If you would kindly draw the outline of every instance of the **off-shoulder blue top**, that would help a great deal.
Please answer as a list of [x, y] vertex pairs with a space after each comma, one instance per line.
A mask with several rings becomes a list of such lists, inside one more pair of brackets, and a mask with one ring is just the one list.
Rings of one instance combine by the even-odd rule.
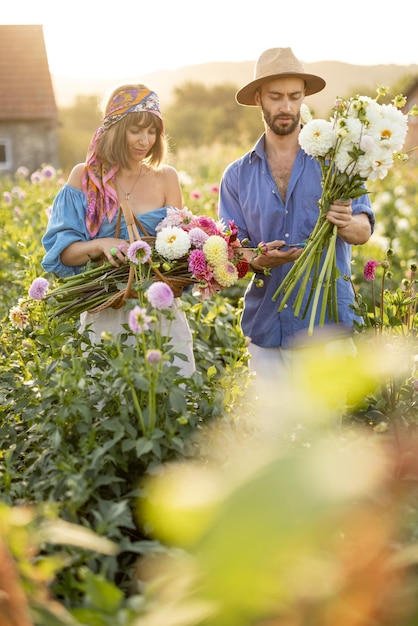
[[[91, 237], [86, 228], [86, 213], [87, 203], [85, 195], [81, 190], [66, 184], [58, 193], [54, 201], [46, 232], [42, 239], [42, 244], [45, 249], [46, 253], [42, 261], [42, 266], [45, 271], [53, 273], [61, 277], [71, 276], [82, 272], [86, 266], [69, 266], [62, 264], [60, 256], [62, 251], [72, 243], [78, 241], [90, 241]], [[155, 229], [157, 225], [166, 215], [167, 207], [163, 207], [137, 216], [139, 220], [151, 237], [155, 235]], [[96, 238], [114, 237], [117, 219], [117, 213], [110, 223], [106, 216], [95, 239]], [[129, 236], [123, 216], [122, 216], [120, 228], [120, 238], [128, 240]]]

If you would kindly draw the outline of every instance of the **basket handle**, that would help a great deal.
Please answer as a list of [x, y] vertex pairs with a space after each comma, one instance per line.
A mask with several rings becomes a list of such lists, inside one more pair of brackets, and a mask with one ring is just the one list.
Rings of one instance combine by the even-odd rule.
[[115, 237], [119, 237], [121, 218], [122, 213], [123, 213], [128, 232], [130, 244], [136, 240], [140, 239], [140, 235], [138, 230], [138, 226], [144, 236], [150, 236], [139, 220], [128, 205], [124, 203], [120, 204], [115, 232]]
[[[142, 231], [143, 235], [149, 237], [148, 233], [139, 220], [128, 205], [121, 202], [115, 232], [115, 237], [119, 236], [121, 217], [123, 211], [124, 217], [128, 232], [130, 244], [142, 238], [139, 233], [138, 228]], [[153, 271], [160, 280], [169, 284], [169, 282], [157, 267], [152, 267]], [[132, 284], [134, 271], [132, 267], [131, 268], [129, 279], [129, 288]], [[149, 265], [153, 265], [152, 259], [149, 259]]]

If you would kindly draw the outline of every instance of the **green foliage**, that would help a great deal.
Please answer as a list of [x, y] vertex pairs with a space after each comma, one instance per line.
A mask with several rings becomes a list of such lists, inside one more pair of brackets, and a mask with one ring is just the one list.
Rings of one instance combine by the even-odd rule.
[[[143, 357], [127, 341], [129, 332], [94, 345], [78, 332], [78, 319], [48, 322], [42, 302], [22, 329], [10, 322], [9, 310], [25, 297], [33, 279], [41, 275], [42, 239], [51, 202], [62, 182], [59, 172], [56, 178], [0, 178], [0, 228], [3, 245], [0, 251], [1, 296], [0, 427], [0, 489], [5, 519], [14, 515], [20, 505], [30, 505], [38, 527], [47, 519], [72, 525], [89, 535], [84, 542], [71, 541], [67, 526], [60, 543], [52, 541], [52, 527], [41, 536], [34, 532], [33, 520], [19, 526], [20, 537], [26, 533], [21, 555], [13, 554], [22, 571], [34, 566], [32, 585], [25, 588], [37, 626], [88, 625], [134, 626], [135, 620], [149, 618], [149, 626], [192, 623], [174, 605], [167, 608], [166, 599], [153, 597], [137, 571], [138, 564], [173, 558], [173, 549], [154, 533], [136, 504], [147, 494], [146, 481], [174, 462], [193, 467], [198, 460], [209, 478], [210, 461], [227, 472], [236, 462], [231, 450], [242, 441], [261, 443], [265, 459], [268, 448], [262, 429], [267, 414], [253, 413], [257, 403], [246, 395], [248, 384], [246, 340], [240, 331], [239, 320], [247, 279], [208, 302], [198, 302], [187, 290], [181, 298], [193, 332], [197, 372], [190, 380], [179, 377], [177, 368], [167, 361], [152, 395], [158, 409], [156, 422], [148, 428], [150, 382]], [[416, 309], [412, 308], [413, 275], [409, 274], [416, 250], [413, 206], [416, 202], [415, 169], [408, 164], [397, 169], [401, 177], [376, 185], [377, 233], [367, 246], [354, 248], [353, 280], [359, 297], [357, 342], [364, 339], [373, 346], [380, 333], [393, 348], [380, 361], [396, 362], [397, 370], [380, 379], [350, 407], [346, 422], [373, 426], [368, 432], [387, 437], [400, 423], [412, 442], [417, 422], [414, 363], [409, 358], [416, 353]], [[217, 533], [212, 530], [206, 541], [205, 558], [217, 575], [239, 576], [250, 587], [248, 605], [261, 606], [248, 572], [236, 572], [242, 560], [238, 541], [232, 543], [227, 568], [221, 556], [231, 529], [253, 539], [245, 544], [245, 556], [257, 564], [249, 569], [261, 571], [271, 547], [280, 541], [285, 550], [310, 545], [305, 534], [290, 533], [295, 542], [287, 544], [288, 535], [282, 534], [287, 507], [271, 516], [271, 521], [279, 519], [281, 532], [273, 539], [263, 525], [264, 506], [277, 502], [277, 485], [284, 489], [280, 502], [286, 503], [290, 490], [297, 495], [298, 510], [307, 522], [302, 529], [309, 531], [310, 505], [320, 518], [315, 483], [304, 485], [303, 452], [313, 443], [308, 430], [295, 428], [293, 433], [280, 433], [291, 449], [297, 447], [297, 456], [278, 459], [255, 480], [258, 455], [247, 449], [239, 465], [249, 473], [230, 474], [223, 484], [234, 496], [220, 515]], [[185, 204], [195, 213], [216, 216], [217, 188], [223, 168], [241, 152], [238, 145], [180, 150], [173, 162], [181, 172]], [[275, 389], [267, 440], [291, 409], [297, 420], [317, 412], [317, 399], [311, 381], [318, 378], [304, 371], [292, 399], [293, 409], [286, 404], [286, 390]], [[374, 294], [362, 274], [364, 264], [370, 257], [385, 260], [388, 247], [395, 251], [389, 260], [392, 277], [385, 280], [383, 317], [379, 290]], [[416, 533], [415, 503], [410, 505], [406, 536]], [[16, 544], [14, 522], [1, 530], [6, 542]], [[334, 522], [331, 499], [323, 509], [327, 524]], [[111, 541], [117, 551], [105, 550], [99, 541]], [[372, 527], [378, 517], [368, 518], [361, 529]], [[328, 385], [333, 368], [321, 370]], [[303, 414], [299, 410], [304, 391], [308, 396]], [[37, 570], [43, 563], [49, 574], [42, 577]], [[40, 590], [47, 588], [46, 601], [39, 602]], [[402, 228], [402, 219], [411, 220], [412, 228]], [[222, 577], [212, 583], [215, 590], [222, 587]], [[210, 516], [199, 517], [209, 530]], [[177, 591], [176, 598], [183, 602], [183, 595]], [[249, 506], [253, 514], [245, 521]], [[333, 468], [326, 475], [338, 475]]]
[[[418, 317], [417, 313], [418, 299], [416, 292], [416, 263], [410, 264], [409, 279], [402, 281], [402, 287], [391, 289], [386, 287], [388, 275], [392, 278], [391, 265], [389, 261], [392, 257], [392, 250], [388, 249], [385, 260], [376, 263], [370, 284], [371, 288], [371, 300], [370, 305], [358, 292], [352, 307], [361, 322], [356, 323], [357, 332], [368, 341], [375, 344], [385, 342], [385, 358], [391, 363], [398, 363], [390, 375], [381, 380], [374, 393], [366, 396], [358, 408], [352, 410], [351, 419], [375, 426], [383, 432], [396, 422], [400, 422], [405, 427], [416, 424], [418, 415], [415, 397], [415, 381], [416, 375], [415, 356], [418, 352]], [[377, 282], [376, 275], [379, 271], [380, 288], [376, 288]]]
[[260, 111], [239, 106], [235, 101], [236, 85], [223, 84], [207, 87], [200, 83], [185, 83], [174, 90], [174, 102], [165, 111], [166, 124], [170, 132], [174, 152], [185, 147], [192, 147], [196, 148], [200, 145], [225, 144], [245, 144], [254, 142], [261, 132]]
[[[148, 550], [146, 539], [138, 530], [132, 516], [132, 499], [137, 492], [141, 476], [173, 458], [191, 456], [198, 453], [191, 437], [202, 424], [225, 414], [225, 403], [233, 401], [233, 389], [239, 388], [233, 380], [237, 373], [232, 366], [242, 358], [245, 348], [237, 326], [235, 336], [228, 330], [232, 315], [231, 306], [221, 300], [218, 304], [195, 303], [189, 307], [189, 318], [199, 318], [199, 324], [207, 325], [205, 332], [196, 342], [198, 372], [191, 381], [179, 377], [177, 367], [166, 363], [157, 381], [151, 389], [144, 356], [125, 343], [127, 334], [95, 345], [74, 333], [76, 323], [56, 323], [18, 331], [9, 327], [3, 335], [3, 361], [8, 368], [2, 371], [1, 386], [2, 405], [0, 481], [3, 501], [8, 503], [52, 501], [57, 504], [61, 518], [86, 526], [118, 543], [123, 553], [121, 557], [109, 557], [99, 560], [79, 554], [75, 570], [84, 562], [94, 571], [104, 571], [123, 588], [130, 585], [129, 568], [133, 566], [138, 554]], [[70, 568], [55, 590], [69, 601], [75, 572], [70, 576]], [[217, 377], [206, 377], [205, 373], [210, 367], [215, 368]], [[152, 418], [151, 406], [159, 407], [156, 418]], [[228, 395], [222, 391], [229, 378]], [[196, 322], [194, 332], [199, 334]]]
[[[115, 542], [120, 554], [103, 556], [73, 547], [60, 548], [67, 553], [66, 565], [52, 585], [53, 592], [69, 607], [81, 604], [85, 592], [79, 582], [79, 569], [84, 567], [126, 592], [131, 587], [135, 563], [139, 555], [163, 548], [146, 536], [133, 516], [133, 502], [139, 492], [140, 478], [170, 460], [200, 455], [193, 437], [205, 424], [223, 417], [245, 386], [237, 380], [245, 372], [246, 344], [239, 327], [236, 308], [220, 295], [209, 302], [198, 302], [186, 292], [183, 300], [195, 339], [197, 372], [191, 380], [182, 378], [173, 364], [166, 361], [157, 378], [152, 378], [144, 354], [128, 343], [129, 331], [95, 345], [78, 333], [78, 319], [50, 320], [44, 302], [32, 308], [22, 328], [9, 320], [9, 310], [27, 295], [28, 288], [35, 277], [45, 274], [39, 266], [44, 252], [40, 243], [47, 221], [47, 209], [62, 182], [19, 180], [19, 190], [12, 179], [2, 180], [1, 224], [2, 236], [9, 244], [1, 250], [1, 270], [4, 288], [0, 308], [2, 320], [1, 341], [0, 395], [1, 403], [0, 486], [2, 501], [10, 505], [53, 503], [60, 518], [88, 529]], [[54, 547], [44, 546], [45, 554], [54, 554]]]

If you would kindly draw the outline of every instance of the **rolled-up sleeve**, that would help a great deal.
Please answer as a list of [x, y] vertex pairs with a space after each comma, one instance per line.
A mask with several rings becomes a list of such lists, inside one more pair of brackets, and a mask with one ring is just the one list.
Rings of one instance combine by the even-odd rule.
[[353, 214], [358, 214], [363, 213], [367, 214], [370, 223], [371, 231], [372, 235], [375, 227], [375, 215], [371, 207], [369, 196], [366, 194], [352, 201], [352, 208]]
[[42, 239], [42, 244], [46, 252], [42, 261], [42, 267], [47, 271], [61, 277], [70, 276], [82, 272], [85, 267], [76, 267], [64, 265], [61, 261], [61, 253], [73, 242], [91, 240], [85, 224], [86, 207], [86, 200], [82, 191], [66, 184], [58, 193], [54, 201], [51, 213], [45, 234]]

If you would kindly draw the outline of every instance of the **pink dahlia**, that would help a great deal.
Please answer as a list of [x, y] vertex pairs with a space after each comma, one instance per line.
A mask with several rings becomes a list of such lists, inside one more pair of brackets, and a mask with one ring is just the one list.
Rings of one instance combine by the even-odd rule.
[[375, 279], [375, 268], [381, 264], [375, 260], [369, 260], [371, 261], [367, 261], [364, 267], [364, 278], [368, 281], [370, 281]]
[[162, 281], [158, 281], [153, 283], [146, 291], [146, 295], [150, 304], [155, 308], [159, 310], [167, 309], [173, 304], [174, 300], [174, 294], [170, 286], [166, 283]]

